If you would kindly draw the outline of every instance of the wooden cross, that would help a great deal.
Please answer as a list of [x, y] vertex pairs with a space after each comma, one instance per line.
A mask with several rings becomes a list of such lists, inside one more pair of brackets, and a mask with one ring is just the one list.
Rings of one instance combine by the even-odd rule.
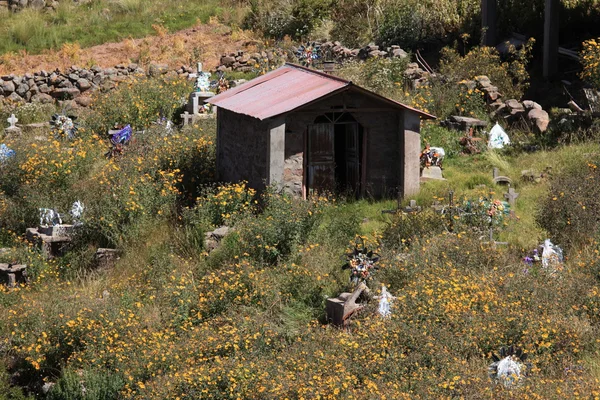
[[513, 188], [509, 187], [507, 193], [504, 193], [504, 197], [508, 202], [510, 205], [514, 206], [517, 198], [519, 195], [519, 193], [515, 192]]
[[10, 128], [14, 128], [16, 123], [18, 122], [18, 120], [15, 116], [14, 114], [10, 114], [12, 115], [7, 119], [7, 123], [8, 121], [10, 125]]
[[182, 117], [184, 121], [184, 126], [191, 124], [191, 123], [193, 119], [193, 115], [191, 114], [187, 111], [184, 112], [184, 113], [180, 115]]

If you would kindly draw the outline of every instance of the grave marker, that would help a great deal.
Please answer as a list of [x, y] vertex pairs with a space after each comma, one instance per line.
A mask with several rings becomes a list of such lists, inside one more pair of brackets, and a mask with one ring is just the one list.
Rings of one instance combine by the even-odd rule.
[[508, 191], [507, 193], [504, 193], [504, 197], [508, 202], [511, 206], [514, 206], [516, 202], [516, 200], [519, 195], [519, 193], [515, 192], [513, 188], [509, 186]]

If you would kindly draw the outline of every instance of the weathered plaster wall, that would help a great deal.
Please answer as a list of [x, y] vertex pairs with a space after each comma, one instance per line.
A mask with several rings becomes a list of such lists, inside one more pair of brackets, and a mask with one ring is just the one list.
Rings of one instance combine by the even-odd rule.
[[[344, 105], [348, 108], [367, 108], [371, 111], [351, 112], [354, 117], [363, 127], [367, 135], [366, 178], [366, 195], [377, 197], [396, 195], [401, 184], [401, 157], [399, 153], [401, 130], [401, 111], [389, 108], [383, 103], [359, 93], [342, 93], [305, 107], [303, 110], [288, 114], [286, 121], [286, 156], [284, 178], [284, 186], [290, 193], [301, 194], [303, 176], [304, 136], [308, 125], [313, 123], [316, 117], [327, 112], [332, 112]], [[317, 112], [307, 112], [314, 109], [324, 110]]]
[[265, 182], [268, 175], [267, 164], [268, 160], [267, 153], [269, 148], [268, 133], [266, 123], [254, 118], [219, 108], [217, 114], [219, 134], [217, 138], [217, 163], [218, 179], [227, 182], [236, 182], [244, 180], [248, 181], [249, 186], [259, 190], [265, 187]]

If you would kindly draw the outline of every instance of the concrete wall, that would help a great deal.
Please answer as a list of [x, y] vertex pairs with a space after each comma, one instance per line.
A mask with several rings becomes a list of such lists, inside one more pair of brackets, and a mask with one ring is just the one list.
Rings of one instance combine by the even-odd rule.
[[402, 177], [401, 179], [402, 183], [400, 193], [403, 197], [414, 195], [419, 192], [420, 180], [420, 165], [419, 157], [421, 149], [420, 134], [420, 120], [419, 115], [414, 112], [404, 110], [402, 119], [404, 128], [403, 142], [399, 150], [402, 156]]
[[269, 135], [267, 123], [254, 118], [219, 108], [217, 116], [218, 124], [217, 147], [217, 176], [220, 181], [229, 182], [248, 181], [249, 186], [258, 190], [263, 189], [268, 178], [268, 164]]
[[261, 190], [267, 183], [276, 183], [288, 193], [301, 196], [304, 177], [304, 137], [308, 127], [319, 116], [328, 112], [334, 112], [341, 107], [369, 109], [351, 113], [366, 133], [366, 195], [376, 197], [403, 195], [411, 195], [419, 191], [420, 120], [416, 113], [391, 108], [387, 104], [360, 93], [350, 93], [346, 92], [307, 106], [284, 117], [263, 121], [221, 109], [218, 110], [219, 134], [217, 140], [217, 166], [219, 179], [225, 181], [247, 180], [251, 187]]

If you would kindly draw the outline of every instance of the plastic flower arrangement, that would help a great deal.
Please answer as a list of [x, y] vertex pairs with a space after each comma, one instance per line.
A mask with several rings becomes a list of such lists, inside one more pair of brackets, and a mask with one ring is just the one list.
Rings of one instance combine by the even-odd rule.
[[65, 115], [54, 114], [51, 119], [50, 123], [53, 127], [52, 131], [56, 139], [66, 138], [72, 141], [76, 136], [78, 128], [77, 124], [74, 123], [72, 118]]
[[351, 269], [350, 279], [355, 285], [372, 279], [374, 273], [379, 267], [375, 264], [379, 261], [380, 256], [367, 248], [363, 240], [355, 244], [353, 251], [346, 255], [348, 262], [341, 269]]
[[16, 152], [8, 147], [3, 142], [0, 146], [0, 164], [3, 164], [16, 155]]
[[491, 226], [503, 225], [505, 216], [510, 213], [510, 205], [506, 202], [498, 200], [491, 200], [482, 197], [477, 200], [468, 200], [464, 202], [463, 209], [467, 214], [478, 217]]
[[313, 64], [315, 60], [321, 59], [321, 50], [320, 45], [313, 43], [308, 43], [305, 45], [300, 45], [296, 51], [296, 55], [301, 62], [306, 66], [309, 66]]
[[499, 356], [492, 353], [493, 362], [488, 369], [490, 378], [496, 383], [500, 383], [507, 388], [515, 388], [522, 384], [528, 373], [531, 368], [531, 364], [526, 362], [527, 354], [517, 347], [511, 346], [507, 348], [505, 347], [500, 348]]

